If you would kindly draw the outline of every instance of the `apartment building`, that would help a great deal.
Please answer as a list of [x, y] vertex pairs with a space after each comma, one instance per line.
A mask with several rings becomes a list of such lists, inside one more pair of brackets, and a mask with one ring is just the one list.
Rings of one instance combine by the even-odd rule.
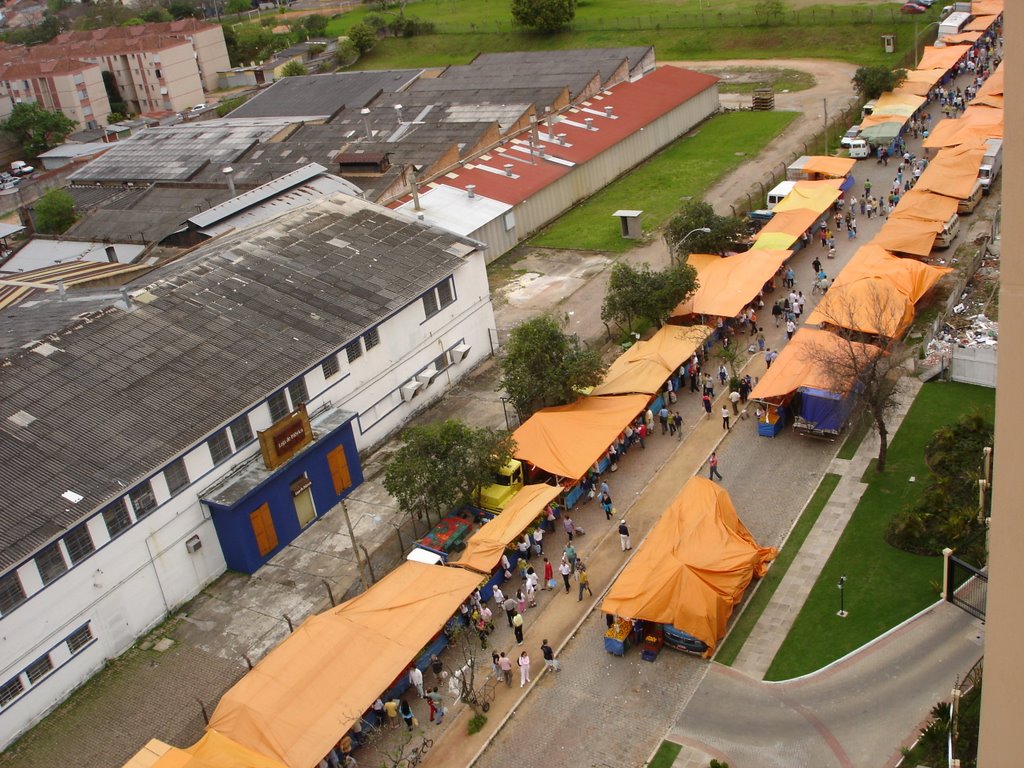
[[103, 81], [101, 69], [97, 64], [68, 58], [59, 60], [33, 61], [10, 61], [0, 64], [0, 96], [7, 96], [13, 104], [24, 103], [36, 103], [48, 110], [61, 112], [84, 128], [96, 128], [106, 124], [111, 109]]

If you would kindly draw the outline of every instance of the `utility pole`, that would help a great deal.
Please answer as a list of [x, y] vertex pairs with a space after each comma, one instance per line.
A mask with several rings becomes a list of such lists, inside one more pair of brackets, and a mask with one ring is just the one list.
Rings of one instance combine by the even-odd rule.
[[829, 146], [829, 129], [827, 105], [827, 98], [823, 99], [824, 117], [825, 148], [825, 154], [830, 155]]

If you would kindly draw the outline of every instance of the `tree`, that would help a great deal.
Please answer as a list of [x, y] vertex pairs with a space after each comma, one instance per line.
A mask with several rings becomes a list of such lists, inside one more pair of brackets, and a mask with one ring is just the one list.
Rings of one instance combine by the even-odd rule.
[[697, 286], [696, 271], [688, 264], [674, 265], [663, 271], [654, 272], [646, 262], [637, 269], [621, 261], [613, 265], [606, 295], [601, 310], [602, 320], [615, 322], [622, 331], [629, 332], [634, 329], [634, 322], [639, 319], [660, 327], [677, 305], [693, 294]]
[[398, 501], [399, 508], [413, 519], [425, 519], [429, 526], [453, 508], [474, 502], [477, 488], [491, 481], [495, 474], [512, 456], [515, 444], [508, 433], [485, 428], [473, 428], [459, 421], [449, 420], [408, 428], [401, 435], [401, 446], [390, 459], [385, 470], [384, 488]]
[[759, 0], [754, 7], [754, 13], [760, 19], [762, 24], [766, 26], [770, 24], [773, 20], [781, 20], [787, 10], [785, 0]]
[[892, 69], [885, 65], [876, 65], [874, 66], [861, 66], [856, 71], [852, 81], [861, 98], [865, 100], [876, 99], [884, 93], [896, 89], [907, 77], [907, 69]]
[[901, 371], [907, 354], [897, 337], [903, 333], [905, 304], [903, 297], [895, 291], [886, 291], [874, 282], [859, 287], [855, 283], [839, 288], [832, 288], [815, 310], [823, 319], [822, 325], [832, 332], [831, 343], [816, 343], [808, 347], [806, 353], [808, 361], [825, 374], [831, 392], [849, 392], [851, 386], [859, 390], [859, 398], [873, 422], [880, 440], [876, 469], [879, 473], [885, 470], [888, 445], [887, 417], [897, 405], [901, 387]]
[[282, 67], [281, 74], [282, 77], [302, 76], [308, 74], [308, 70], [305, 65], [296, 60], [290, 61]]
[[[671, 251], [678, 258], [682, 258], [692, 253], [707, 253], [725, 255], [735, 248], [735, 244], [745, 236], [745, 224], [741, 218], [733, 216], [720, 216], [715, 213], [711, 205], [702, 201], [689, 201], [681, 208], [680, 212], [670, 221], [665, 230], [664, 237]], [[712, 232], [706, 233], [697, 230], [708, 227]]]
[[512, 0], [511, 11], [514, 21], [523, 26], [535, 29], [543, 33], [551, 33], [561, 31], [570, 25], [574, 18], [576, 9], [576, 0]]
[[521, 323], [513, 329], [499, 358], [501, 373], [500, 387], [506, 391], [521, 421], [540, 408], [570, 403], [577, 398], [579, 390], [597, 385], [602, 379], [605, 370], [598, 353], [581, 347], [579, 340], [575, 335], [566, 334], [555, 319], [549, 316], [541, 316]]
[[244, 13], [252, 9], [252, 5], [250, 0], [228, 0], [225, 6], [225, 14], [237, 14]]
[[14, 135], [27, 156], [34, 157], [59, 144], [76, 128], [76, 123], [61, 112], [45, 110], [36, 103], [23, 102], [15, 105], [7, 119], [0, 124], [0, 129]]
[[202, 19], [203, 15], [202, 11], [190, 0], [175, 0], [168, 5], [168, 11], [175, 20], [192, 17]]
[[302, 23], [309, 36], [316, 37], [325, 36], [329, 20], [326, 16], [318, 14], [313, 14], [303, 18]]
[[366, 54], [374, 47], [377, 41], [377, 33], [366, 24], [361, 23], [353, 26], [348, 32], [348, 39], [354, 46], [360, 55]]
[[43, 234], [60, 234], [67, 230], [74, 222], [76, 218], [73, 199], [66, 189], [58, 188], [48, 192], [34, 204], [34, 217], [36, 230]]
[[141, 17], [145, 23], [170, 22], [174, 18], [168, 10], [158, 6], [151, 6], [142, 12]]

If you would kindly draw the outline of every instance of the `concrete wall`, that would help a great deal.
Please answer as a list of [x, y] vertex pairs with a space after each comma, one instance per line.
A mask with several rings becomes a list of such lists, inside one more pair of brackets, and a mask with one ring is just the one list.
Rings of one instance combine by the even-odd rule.
[[968, 348], [954, 347], [951, 357], [951, 376], [954, 381], [978, 385], [992, 388], [996, 387], [998, 364], [998, 354], [996, 348], [986, 347], [980, 347]]

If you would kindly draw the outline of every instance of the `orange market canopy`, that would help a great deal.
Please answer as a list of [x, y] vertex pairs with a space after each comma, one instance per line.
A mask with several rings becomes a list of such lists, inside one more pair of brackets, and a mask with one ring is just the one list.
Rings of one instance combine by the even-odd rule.
[[872, 241], [884, 249], [926, 258], [931, 252], [936, 237], [943, 228], [943, 222], [928, 218], [922, 218], [907, 214], [901, 215], [895, 211]]
[[969, 30], [960, 33], [942, 36], [939, 40], [947, 45], [972, 44], [980, 38], [984, 30]]
[[513, 433], [517, 447], [515, 456], [558, 477], [576, 479], [583, 477], [593, 463], [599, 459], [633, 418], [646, 408], [650, 398], [646, 395], [623, 395], [614, 397], [584, 397], [569, 405], [546, 408], [535, 413]]
[[927, 100], [923, 97], [912, 94], [888, 92], [883, 94], [878, 98], [870, 116], [864, 122], [870, 124], [871, 118], [888, 116], [889, 117], [910, 118]]
[[800, 209], [807, 209], [814, 210], [820, 213], [828, 209], [839, 196], [843, 179], [827, 179], [814, 181], [798, 181], [788, 195], [772, 209], [777, 213]]
[[792, 253], [787, 250], [754, 249], [746, 252], [727, 257], [704, 254], [691, 254], [688, 258], [690, 264], [696, 268], [699, 286], [696, 292], [673, 311], [673, 316], [678, 317], [689, 315], [719, 316], [729, 318], [736, 317], [746, 305], [755, 299], [762, 289]]
[[990, 15], [977, 15], [965, 25], [964, 30], [973, 31], [986, 31], [992, 24], [995, 20], [996, 14]]
[[918, 261], [898, 257], [873, 242], [859, 248], [851, 259], [834, 281], [833, 288], [848, 285], [863, 278], [880, 277], [891, 283], [914, 303], [918, 301], [946, 274], [953, 270], [949, 268], [932, 266]]
[[774, 250], [785, 249], [794, 244], [806, 230], [810, 228], [820, 216], [820, 212], [810, 209], [802, 208], [779, 212], [773, 210], [773, 217], [758, 233], [752, 249], [769, 249]]
[[122, 767], [124, 768], [286, 768], [282, 762], [256, 753], [213, 731], [209, 731], [193, 746], [183, 749], [176, 748], [155, 739], [151, 740]]
[[845, 340], [831, 332], [804, 327], [800, 329], [785, 346], [772, 365], [760, 379], [750, 395], [752, 399], [777, 402], [785, 399], [802, 387], [824, 390], [841, 394], [847, 394], [855, 383], [852, 377], [845, 381], [839, 381], [822, 363], [831, 356], [850, 354], [865, 360], [871, 355], [877, 354], [881, 351], [875, 346]]
[[929, 163], [915, 185], [916, 189], [933, 192], [955, 198], [967, 199], [972, 193], [986, 149], [984, 143], [972, 143], [943, 149]]
[[896, 209], [896, 213], [945, 223], [956, 212], [959, 199], [945, 195], [922, 190], [915, 187], [902, 196]]
[[480, 575], [467, 570], [406, 561], [362, 594], [330, 610], [309, 618], [223, 695], [207, 727], [262, 755], [279, 760], [291, 768], [310, 768], [316, 765], [438, 632], [480, 583]]
[[489, 574], [500, 560], [507, 545], [517, 540], [526, 529], [562, 491], [561, 487], [545, 484], [527, 484], [516, 494], [502, 511], [469, 538], [466, 548], [455, 565], [477, 571], [483, 574]]
[[962, 45], [940, 47], [926, 46], [917, 67], [918, 70], [939, 69], [949, 72], [968, 52], [971, 47]]
[[707, 326], [683, 326], [665, 325], [648, 340], [638, 342], [623, 353], [612, 363], [602, 382], [591, 390], [590, 396], [615, 395], [641, 393], [651, 395], [658, 393], [669, 376], [700, 347], [713, 330]]
[[761, 577], [776, 554], [775, 548], [760, 548], [738, 517], [728, 494], [722, 487], [704, 478], [693, 477], [687, 482], [612, 586], [601, 605], [602, 612], [629, 618], [671, 625], [701, 640], [712, 650], [724, 633], [733, 608], [754, 576]]
[[929, 149], [958, 146], [965, 144], [975, 144], [988, 138], [1002, 138], [1004, 133], [1004, 114], [1002, 109], [997, 107], [979, 107], [971, 105], [960, 118], [940, 120], [922, 144]]
[[804, 173], [813, 173], [832, 178], [845, 178], [853, 169], [856, 163], [856, 159], [827, 156], [805, 156], [801, 169]]

